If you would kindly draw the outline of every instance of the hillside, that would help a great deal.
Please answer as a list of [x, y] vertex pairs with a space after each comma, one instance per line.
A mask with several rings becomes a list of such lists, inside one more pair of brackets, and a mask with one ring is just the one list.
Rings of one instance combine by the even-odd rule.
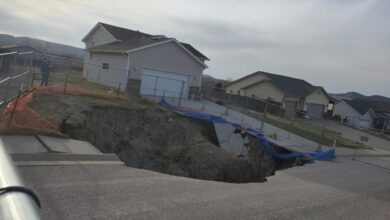
[[5, 34], [0, 34], [0, 45], [10, 45], [14, 44], [19, 45], [27, 45], [39, 51], [46, 53], [55, 55], [71, 57], [80, 59], [83, 58], [83, 54], [84, 54], [83, 50], [81, 48], [55, 43], [42, 40], [28, 37], [16, 37], [11, 35]]
[[227, 84], [229, 83], [229, 81], [221, 79], [218, 79], [206, 74], [204, 74], [202, 80], [202, 89], [205, 90], [209, 90], [209, 89], [213, 90], [217, 83], [219, 82], [221, 83], [223, 87]]
[[361, 99], [373, 101], [386, 102], [390, 102], [390, 98], [385, 96], [377, 95], [368, 96], [355, 92], [346, 92], [348, 93], [330, 94], [330, 95], [337, 99]]

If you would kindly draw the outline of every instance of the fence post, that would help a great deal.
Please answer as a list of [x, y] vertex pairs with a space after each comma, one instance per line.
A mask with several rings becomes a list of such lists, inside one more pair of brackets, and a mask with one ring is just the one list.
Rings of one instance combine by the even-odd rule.
[[121, 82], [119, 82], [119, 84], [117, 94], [117, 98], [119, 98], [121, 87]]
[[30, 88], [31, 90], [34, 86], [34, 82], [36, 74], [36, 71], [33, 71], [33, 76], [31, 81]]
[[7, 127], [7, 131], [9, 131], [13, 118], [15, 113], [16, 107], [18, 103], [19, 97], [20, 99], [20, 95], [21, 93], [19, 89], [18, 95], [15, 101], [14, 106], [12, 110], [11, 114]]
[[267, 101], [265, 106], [263, 116], [263, 120], [261, 122], [261, 129], [260, 127], [261, 132], [265, 132], [263, 131], [264, 127], [264, 124], [266, 119], [266, 115], [268, 110], [268, 105], [269, 105], [268, 101]]
[[223, 115], [228, 115], [228, 109], [229, 111], [228, 106], [229, 105], [231, 104], [231, 93], [229, 93], [228, 99], [228, 103], [225, 104], [225, 111]]
[[182, 99], [184, 87], [185, 82], [183, 81], [182, 80], [181, 90], [180, 91], [180, 95], [178, 105], [179, 108], [181, 105]]
[[65, 94], [67, 86], [68, 77], [68, 73], [66, 73], [65, 78], [64, 91]]
[[101, 69], [99, 68], [98, 81], [99, 84], [100, 82]]
[[322, 145], [324, 145], [325, 141], [325, 131], [327, 124], [327, 120], [325, 120], [322, 130], [321, 137], [321, 143], [319, 143], [317, 150], [318, 151], [322, 151]]
[[[35, 55], [35, 53], [33, 52], [30, 57], [31, 58], [28, 69], [29, 73], [29, 76], [32, 72], [33, 66], [33, 62]], [[33, 73], [33, 77], [32, 77], [34, 81], [35, 76], [35, 73]], [[30, 88], [28, 89], [32, 89], [32, 84], [30, 84]], [[27, 81], [29, 78], [30, 77], [27, 77]], [[26, 84], [28, 85], [28, 81]]]
[[390, 120], [387, 119], [386, 118], [382, 127], [381, 133], [383, 134], [386, 127], [387, 123], [390, 123]]
[[153, 98], [153, 103], [155, 100], [156, 92], [157, 88], [158, 78], [160, 77], [156, 77], [154, 89]]
[[9, 76], [10, 78], [8, 83], [7, 84], [6, 89], [3, 100], [6, 102], [8, 102], [7, 98], [9, 90], [9, 87], [11, 83], [13, 78], [12, 76], [15, 69], [16, 60], [17, 58], [17, 54], [14, 54], [14, 58], [12, 62], [12, 64], [10, 70]]
[[288, 136], [287, 139], [290, 139], [291, 135], [291, 132], [294, 125], [293, 119], [292, 117], [291, 122], [288, 132]]

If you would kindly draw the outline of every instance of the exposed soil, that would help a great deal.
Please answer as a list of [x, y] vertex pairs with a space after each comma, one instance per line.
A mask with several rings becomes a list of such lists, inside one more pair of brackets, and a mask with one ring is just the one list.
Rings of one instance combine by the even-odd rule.
[[133, 98], [129, 101], [108, 100], [89, 97], [85, 97], [56, 93], [36, 94], [28, 105], [61, 127], [61, 132], [72, 138], [89, 141], [104, 152], [116, 153], [128, 166], [152, 170], [175, 175], [201, 179], [239, 183], [264, 181], [266, 177], [271, 175], [278, 169], [293, 166], [297, 161], [280, 162], [273, 159], [260, 150], [255, 139], [251, 139], [248, 158], [244, 160], [224, 151], [218, 147], [213, 125], [208, 123], [194, 120], [166, 110], [157, 105], [148, 102], [140, 98]]

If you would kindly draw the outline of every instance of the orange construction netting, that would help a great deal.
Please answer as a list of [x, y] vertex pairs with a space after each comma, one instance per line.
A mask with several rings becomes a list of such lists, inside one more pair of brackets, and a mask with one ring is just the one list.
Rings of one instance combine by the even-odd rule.
[[25, 94], [15, 99], [9, 103], [5, 108], [0, 119], [0, 130], [14, 133], [18, 133], [53, 134], [60, 134], [60, 129], [58, 125], [50, 121], [37, 112], [32, 109], [27, 105], [31, 100], [35, 94], [42, 93], [63, 93], [86, 96], [91, 96], [103, 98], [112, 98], [117, 95], [112, 92], [106, 91], [92, 91], [87, 88], [78, 85], [68, 84], [66, 86], [66, 90], [64, 84], [56, 84], [51, 86], [34, 88]]

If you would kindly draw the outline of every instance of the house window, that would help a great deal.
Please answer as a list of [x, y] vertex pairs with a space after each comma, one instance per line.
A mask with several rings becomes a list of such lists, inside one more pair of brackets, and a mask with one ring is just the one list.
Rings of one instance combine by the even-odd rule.
[[102, 69], [108, 69], [109, 68], [109, 64], [107, 63], [102, 63]]

